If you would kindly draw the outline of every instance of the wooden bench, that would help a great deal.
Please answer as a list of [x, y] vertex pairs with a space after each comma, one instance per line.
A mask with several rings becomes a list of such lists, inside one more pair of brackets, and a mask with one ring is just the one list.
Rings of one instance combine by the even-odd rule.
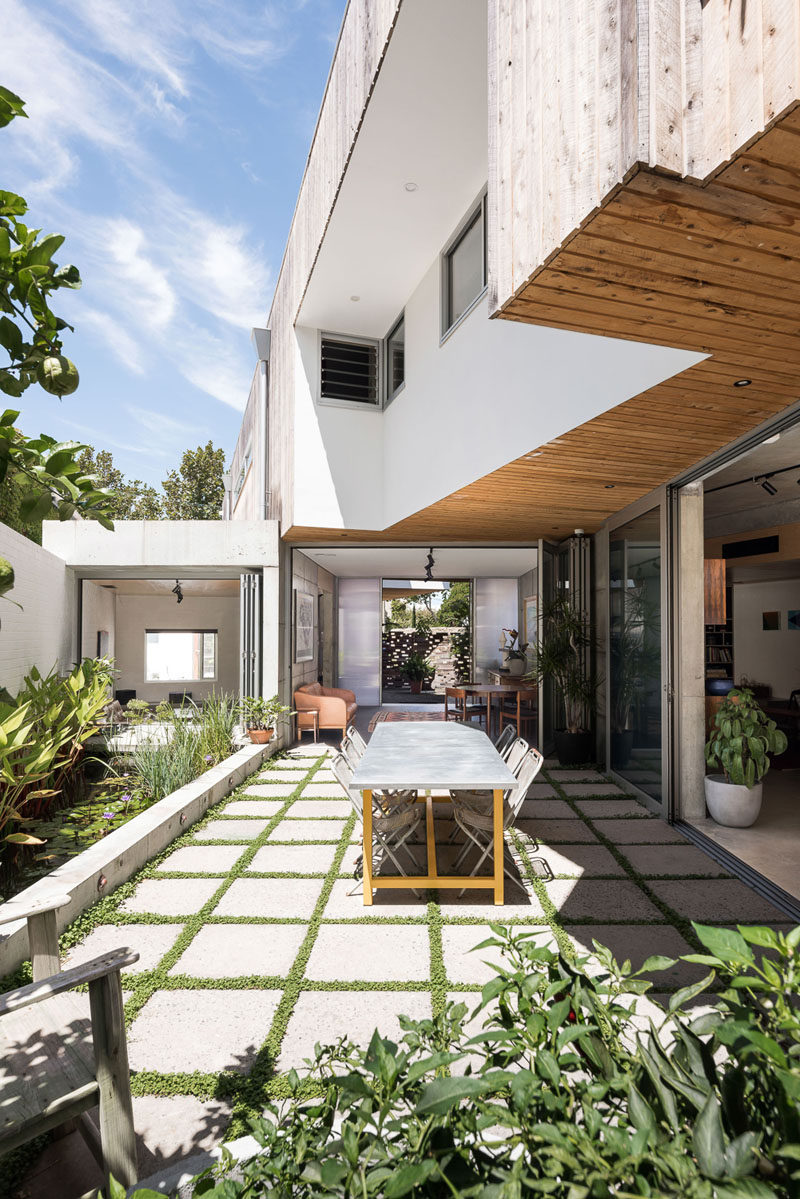
[[[0, 1155], [76, 1117], [81, 1131], [104, 1172], [108, 1189], [110, 1176], [126, 1187], [137, 1182], [136, 1155], [120, 972], [136, 962], [140, 955], [124, 948], [103, 955], [83, 965], [60, 973], [56, 911], [70, 900], [66, 896], [54, 896], [25, 906], [6, 903], [0, 924], [23, 918], [27, 919], [34, 982], [0, 996]], [[99, 1131], [86, 1113], [99, 1105]], [[71, 993], [88, 983], [88, 997]]]

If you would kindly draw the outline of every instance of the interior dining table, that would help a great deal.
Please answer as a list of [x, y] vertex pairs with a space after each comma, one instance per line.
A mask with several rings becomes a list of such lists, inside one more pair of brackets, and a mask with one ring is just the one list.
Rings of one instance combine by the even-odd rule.
[[[495, 906], [504, 904], [504, 849], [503, 804], [504, 792], [518, 787], [517, 780], [498, 753], [489, 737], [481, 729], [461, 724], [433, 722], [387, 723], [378, 724], [353, 775], [352, 786], [363, 793], [363, 903], [368, 906], [373, 904], [373, 892], [378, 889], [417, 888], [424, 886], [441, 889], [492, 889]], [[433, 802], [448, 802], [448, 795], [435, 800], [432, 791], [450, 791], [455, 789], [490, 791], [493, 796], [493, 874], [488, 876], [439, 875], [437, 867]], [[373, 844], [372, 813], [373, 791], [414, 790], [426, 805], [426, 832], [427, 874], [375, 876], [373, 872]]]
[[516, 698], [517, 692], [522, 689], [536, 690], [536, 685], [519, 679], [514, 683], [493, 684], [489, 683], [465, 683], [460, 685], [468, 695], [484, 696], [486, 704], [486, 730], [490, 737], [498, 731], [495, 727], [499, 716], [493, 720], [493, 700], [496, 695], [500, 697], [498, 709], [504, 697], [510, 696]]

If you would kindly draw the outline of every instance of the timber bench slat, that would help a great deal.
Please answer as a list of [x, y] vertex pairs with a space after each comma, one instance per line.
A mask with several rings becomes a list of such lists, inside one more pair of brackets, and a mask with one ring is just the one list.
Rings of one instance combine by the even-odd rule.
[[9, 1140], [17, 1144], [42, 1131], [42, 1119], [55, 1112], [77, 1092], [82, 1092], [84, 1108], [92, 1105], [87, 1087], [97, 1094], [88, 995], [67, 993], [53, 997], [48, 1002], [12, 1012], [0, 1018], [0, 1143], [5, 1149]]

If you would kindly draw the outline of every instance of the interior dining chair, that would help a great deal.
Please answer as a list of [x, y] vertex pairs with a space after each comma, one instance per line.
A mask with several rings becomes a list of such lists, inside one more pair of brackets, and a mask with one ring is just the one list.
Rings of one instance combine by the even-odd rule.
[[[468, 688], [460, 687], [447, 687], [445, 691], [445, 720], [457, 720], [464, 723], [468, 723], [475, 719], [486, 722], [488, 707], [488, 694], [485, 703], [470, 702], [470, 694]], [[451, 701], [453, 705], [452, 710], [450, 706]]]
[[[471, 877], [476, 874], [493, 847], [494, 824], [492, 807], [478, 806], [468, 797], [461, 799], [459, 791], [451, 792], [454, 818], [457, 824], [465, 834], [467, 841], [451, 869], [456, 870], [474, 844], [479, 851], [479, 855], [470, 873]], [[541, 768], [543, 761], [542, 755], [535, 748], [528, 748], [527, 753], [521, 758], [513, 772], [518, 781], [518, 787], [506, 789], [503, 798], [503, 826], [504, 832], [515, 823], [529, 787]], [[504, 872], [512, 881], [516, 880], [504, 862]]]
[[515, 728], [517, 736], [525, 735], [527, 727], [538, 724], [538, 688], [518, 689], [515, 696], [501, 704], [499, 715], [499, 721], [501, 732], [506, 726]]
[[[403, 867], [397, 856], [399, 850], [404, 849], [418, 870], [423, 871], [423, 866], [407, 843], [409, 839], [423, 824], [425, 816], [425, 805], [417, 803], [417, 795], [415, 791], [406, 790], [389, 793], [373, 791], [372, 814], [373, 843], [377, 843], [379, 849], [394, 865], [400, 875], [406, 876], [408, 872]], [[338, 781], [345, 789], [359, 820], [363, 824], [363, 803], [361, 791], [352, 786], [354, 770], [347, 758], [341, 753], [335, 753], [330, 760], [330, 767]], [[375, 874], [380, 868], [381, 862], [376, 865]], [[420, 899], [420, 893], [415, 890], [414, 894]]]

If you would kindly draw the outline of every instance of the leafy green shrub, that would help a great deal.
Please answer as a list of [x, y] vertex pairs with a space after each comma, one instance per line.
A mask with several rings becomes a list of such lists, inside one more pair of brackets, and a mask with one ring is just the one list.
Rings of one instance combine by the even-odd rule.
[[152, 735], [141, 739], [136, 745], [132, 753], [130, 763], [134, 777], [134, 788], [140, 790], [150, 802], [156, 802], [195, 779], [207, 766], [198, 762], [198, 738], [182, 719], [173, 718], [171, 725], [154, 727]]
[[[311, 1081], [289, 1074], [290, 1100], [269, 1106], [253, 1131], [265, 1151], [235, 1171], [229, 1158], [195, 1179], [193, 1194], [211, 1199], [288, 1199], [295, 1196], [470, 1197], [493, 1199], [552, 1196], [556, 1199], [656, 1199], [795, 1199], [800, 1193], [800, 1020], [798, 1006], [800, 926], [786, 936], [764, 928], [723, 929], [694, 925], [706, 953], [685, 959], [711, 967], [708, 976], [672, 995], [667, 1012], [654, 1005], [657, 1021], [632, 1018], [631, 1004], [650, 987], [641, 974], [675, 965], [669, 958], [651, 958], [636, 974], [597, 944], [595, 958], [572, 958], [536, 944], [535, 930], [517, 932], [492, 924], [493, 936], [477, 948], [501, 951], [505, 959], [478, 999], [473, 1029], [465, 1029], [466, 1005], [457, 1003], [432, 1020], [401, 1019], [404, 1035], [399, 1045], [375, 1033], [366, 1052], [345, 1041], [316, 1049]], [[718, 981], [724, 989], [693, 1017], [689, 1004]], [[770, 953], [757, 960], [753, 946]]]
[[754, 698], [754, 693], [748, 688], [734, 688], [728, 694], [715, 715], [712, 734], [705, 747], [706, 762], [709, 768], [723, 769], [726, 781], [751, 788], [765, 776], [770, 766], [770, 754], [778, 755], [784, 752], [788, 744], [786, 736], [764, 712]]

